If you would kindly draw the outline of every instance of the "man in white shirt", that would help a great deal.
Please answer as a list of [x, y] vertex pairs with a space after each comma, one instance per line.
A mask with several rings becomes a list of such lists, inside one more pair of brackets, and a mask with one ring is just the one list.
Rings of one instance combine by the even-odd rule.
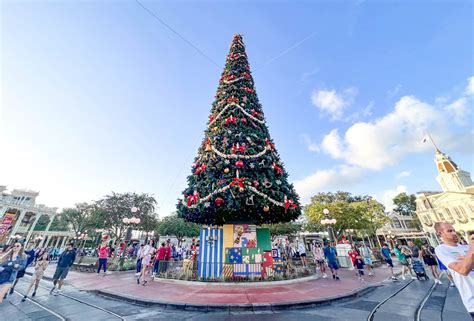
[[454, 283], [458, 289], [464, 305], [474, 321], [474, 241], [471, 240], [470, 245], [458, 245], [458, 237], [452, 225], [445, 222], [437, 222], [435, 225], [435, 229], [442, 239], [444, 243], [439, 245], [435, 248], [435, 252], [440, 261], [446, 266], [451, 273]]

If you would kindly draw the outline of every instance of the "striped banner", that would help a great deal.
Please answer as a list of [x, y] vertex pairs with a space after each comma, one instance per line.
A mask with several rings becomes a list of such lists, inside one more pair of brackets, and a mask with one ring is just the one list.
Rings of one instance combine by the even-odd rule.
[[198, 262], [198, 276], [205, 279], [210, 278], [216, 278], [220, 277], [222, 271], [223, 253], [223, 230], [220, 228], [202, 228], [200, 234], [200, 244]]

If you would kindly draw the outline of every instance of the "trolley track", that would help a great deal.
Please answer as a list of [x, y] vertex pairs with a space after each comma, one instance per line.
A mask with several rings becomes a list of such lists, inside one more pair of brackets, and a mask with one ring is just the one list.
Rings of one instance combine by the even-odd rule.
[[[60, 293], [57, 295], [65, 298], [90, 307], [94, 309], [99, 310], [112, 316], [120, 320], [126, 320], [126, 318], [110, 310], [97, 305], [86, 301], [68, 294]], [[30, 301], [50, 312], [56, 316], [61, 318], [65, 320], [69, 320], [69, 318], [65, 318], [56, 312], [51, 312], [52, 310], [45, 305], [40, 303], [36, 300], [31, 298], [26, 298]], [[49, 294], [50, 289], [40, 284], [39, 288], [46, 290]], [[24, 294], [16, 290], [14, 291], [19, 295], [24, 296]], [[29, 281], [24, 281], [25, 285], [29, 285]]]
[[[46, 311], [51, 314], [63, 321], [67, 321], [68, 319], [54, 311], [50, 309], [44, 305], [35, 300], [31, 298], [27, 298], [27, 302], [28, 301], [32, 303]], [[15, 290], [14, 293], [22, 297], [25, 296], [19, 292], [20, 291]]]
[[[379, 310], [393, 298], [394, 298], [400, 293], [411, 285], [417, 280], [411, 280], [393, 293], [392, 293], [376, 305], [370, 312], [367, 318], [367, 321], [372, 321], [376, 320], [376, 315]], [[433, 283], [423, 297], [423, 298], [417, 306], [414, 312], [413, 319], [415, 321], [420, 321], [421, 312], [423, 309], [426, 303], [432, 294], [438, 284]]]

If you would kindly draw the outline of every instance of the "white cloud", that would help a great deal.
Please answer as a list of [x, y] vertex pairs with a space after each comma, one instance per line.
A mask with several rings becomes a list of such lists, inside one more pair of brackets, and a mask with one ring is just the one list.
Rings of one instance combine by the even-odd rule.
[[[459, 99], [444, 107], [431, 105], [413, 96], [403, 96], [396, 104], [393, 111], [376, 120], [364, 122], [358, 122], [349, 127], [344, 134], [340, 135], [337, 129], [331, 130], [323, 139], [321, 143], [321, 150], [336, 159], [340, 159], [351, 165], [374, 170], [379, 170], [397, 163], [407, 154], [427, 151], [432, 148], [429, 144], [422, 144], [421, 139], [428, 131], [439, 145], [446, 149], [456, 149], [462, 152], [471, 146], [474, 133], [465, 126], [453, 128], [452, 118], [457, 119], [459, 125], [468, 125], [472, 108], [472, 99], [463, 93]], [[469, 80], [469, 88], [474, 81], [472, 76]], [[452, 114], [451, 118], [447, 117], [447, 113]]]
[[344, 109], [351, 105], [354, 99], [357, 95], [358, 91], [355, 87], [350, 87], [339, 93], [335, 90], [325, 90], [313, 91], [311, 98], [313, 105], [320, 109], [324, 113], [330, 115], [332, 120], [336, 120], [341, 119], [344, 113]]
[[403, 171], [397, 174], [396, 175], [395, 177], [398, 179], [401, 179], [402, 178], [411, 176], [411, 171]]
[[312, 174], [302, 179], [295, 181], [294, 184], [296, 190], [302, 199], [303, 204], [304, 203], [308, 202], [312, 196], [316, 194], [317, 192], [333, 190], [342, 190], [359, 182], [363, 177], [363, 170], [357, 167], [344, 165], [331, 169], [319, 170]]
[[379, 193], [375, 196], [376, 200], [384, 205], [386, 211], [392, 211], [394, 207], [393, 200], [394, 197], [403, 192], [408, 193], [407, 190], [406, 186], [401, 185], [396, 187], [396, 189], [392, 189], [384, 190]]
[[474, 76], [468, 78], [468, 84], [466, 88], [465, 93], [467, 95], [474, 95]]
[[309, 151], [314, 152], [320, 152], [320, 149], [318, 145], [314, 142], [313, 142], [308, 134], [302, 134], [301, 137], [302, 141], [306, 144]]
[[[466, 125], [469, 123], [470, 119], [470, 115], [472, 111], [472, 100], [467, 97], [461, 97], [445, 107], [445, 109], [450, 115], [454, 117], [455, 122], [461, 125]], [[470, 108], [469, 109], [469, 104], [471, 104]]]

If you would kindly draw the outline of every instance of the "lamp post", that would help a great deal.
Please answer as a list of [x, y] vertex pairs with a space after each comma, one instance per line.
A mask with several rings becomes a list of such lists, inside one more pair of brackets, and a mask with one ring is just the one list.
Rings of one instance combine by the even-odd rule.
[[327, 226], [330, 239], [331, 242], [335, 242], [336, 237], [335, 239], [333, 228], [332, 226], [337, 223], [337, 220], [329, 217], [329, 210], [325, 208], [323, 211], [324, 217], [321, 221], [321, 224], [325, 226]]
[[[133, 225], [137, 225], [140, 223], [141, 219], [134, 216], [130, 217], [132, 218], [123, 218], [122, 223], [127, 226], [127, 230], [125, 238], [125, 243], [126, 243], [131, 240], [132, 228]], [[132, 207], [131, 210], [132, 215], [138, 212], [140, 208], [136, 207]]]

